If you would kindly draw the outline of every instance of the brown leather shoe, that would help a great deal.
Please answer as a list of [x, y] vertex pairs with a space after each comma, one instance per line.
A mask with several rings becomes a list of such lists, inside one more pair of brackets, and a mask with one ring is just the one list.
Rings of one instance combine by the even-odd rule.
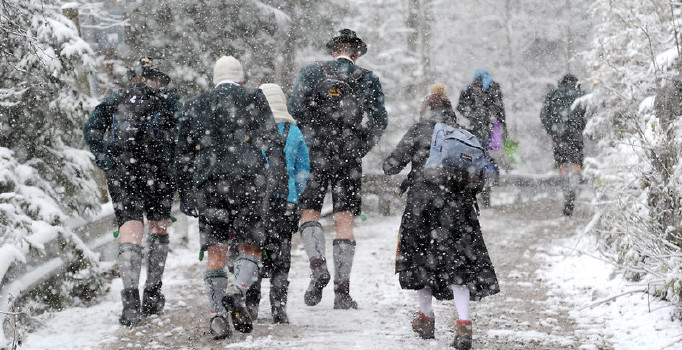
[[433, 339], [435, 336], [435, 314], [430, 317], [425, 316], [421, 311], [416, 313], [412, 322], [412, 327], [413, 331], [417, 333], [421, 338], [426, 339]]
[[471, 349], [472, 345], [472, 321], [468, 320], [458, 320], [456, 326], [455, 333], [455, 337], [451, 346], [458, 350], [467, 350]]

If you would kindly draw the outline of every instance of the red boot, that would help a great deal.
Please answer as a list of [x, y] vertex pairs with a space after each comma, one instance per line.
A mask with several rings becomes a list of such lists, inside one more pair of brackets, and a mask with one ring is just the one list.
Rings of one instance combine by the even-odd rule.
[[421, 311], [416, 313], [412, 322], [412, 328], [421, 338], [426, 339], [433, 339], [435, 330], [435, 314], [430, 317], [425, 316]]
[[458, 350], [467, 350], [471, 349], [472, 345], [472, 321], [468, 320], [458, 320], [456, 326], [455, 333], [455, 337], [451, 346]]

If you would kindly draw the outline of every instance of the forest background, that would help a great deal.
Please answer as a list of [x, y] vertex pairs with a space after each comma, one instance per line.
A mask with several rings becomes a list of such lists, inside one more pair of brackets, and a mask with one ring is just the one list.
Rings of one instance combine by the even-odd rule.
[[[379, 164], [416, 119], [418, 108], [431, 83], [444, 82], [454, 104], [477, 68], [485, 68], [502, 85], [509, 135], [518, 141], [521, 161], [510, 173], [533, 177], [554, 173], [550, 141], [539, 122], [539, 111], [545, 95], [567, 72], [577, 75], [590, 96], [585, 100], [589, 113], [585, 178], [595, 193], [594, 217], [587, 230], [599, 238], [601, 252], [634, 282], [646, 286], [650, 293], [679, 305], [682, 282], [682, 168], [678, 162], [682, 138], [661, 131], [653, 106], [655, 94], [679, 71], [681, 1], [591, 1], [489, 0], [463, 3], [443, 0], [353, 0], [342, 3], [323, 0], [294, 0], [110, 1], [0, 0], [0, 56], [0, 253], [0, 317], [6, 330], [7, 313], [71, 305], [94, 300], [105, 282], [96, 255], [73, 229], [99, 213], [102, 196], [95, 181], [99, 175], [82, 140], [81, 125], [102, 96], [126, 84], [126, 67], [142, 55], [152, 56], [173, 79], [172, 85], [186, 99], [210, 88], [213, 63], [221, 55], [233, 55], [242, 61], [250, 87], [273, 81], [290, 91], [300, 66], [329, 58], [323, 46], [340, 28], [353, 28], [370, 48], [357, 64], [375, 72], [382, 79], [390, 123], [379, 145], [364, 159], [367, 173], [380, 173]], [[20, 278], [51, 256], [60, 256], [64, 263], [52, 277], [33, 289], [34, 283]]]

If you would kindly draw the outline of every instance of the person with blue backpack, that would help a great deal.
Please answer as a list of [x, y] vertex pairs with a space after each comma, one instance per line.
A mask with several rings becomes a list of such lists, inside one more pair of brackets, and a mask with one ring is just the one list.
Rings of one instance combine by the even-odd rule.
[[498, 293], [499, 287], [495, 271], [484, 242], [479, 222], [475, 195], [482, 190], [486, 166], [490, 162], [485, 149], [471, 133], [459, 127], [457, 117], [447, 96], [444, 84], [435, 84], [424, 101], [419, 121], [410, 128], [383, 164], [384, 173], [388, 175], [398, 174], [411, 162], [411, 169], [406, 182], [401, 185], [401, 191], [407, 190], [407, 203], [401, 222], [396, 263], [396, 272], [402, 289], [417, 290], [420, 310], [413, 316], [412, 329], [424, 339], [435, 338], [435, 317], [432, 306], [432, 297], [441, 300], [454, 300], [458, 314], [452, 346], [457, 349], [470, 349], [472, 342], [472, 323], [469, 312], [469, 302]]
[[286, 311], [289, 281], [288, 276], [291, 264], [291, 242], [292, 236], [298, 229], [300, 217], [300, 211], [298, 207], [299, 197], [305, 188], [310, 174], [310, 164], [308, 148], [301, 132], [292, 116], [288, 113], [286, 105], [287, 100], [281, 87], [276, 84], [269, 83], [259, 86], [267, 100], [285, 144], [284, 150], [288, 177], [289, 195], [285, 198], [271, 198], [269, 203], [268, 214], [264, 220], [265, 234], [265, 241], [261, 246], [263, 265], [260, 273], [260, 277], [248, 290], [246, 296], [246, 304], [250, 314], [254, 321], [258, 316], [258, 309], [261, 297], [261, 286], [262, 278], [270, 278], [270, 283], [269, 297], [273, 322], [277, 324], [288, 324], [289, 320]]
[[[120, 240], [118, 262], [119, 274], [123, 282], [122, 298], [123, 310], [119, 322], [126, 326], [138, 326], [142, 315], [158, 314], [164, 309], [165, 297], [161, 292], [162, 278], [167, 257], [169, 240], [167, 232], [175, 188], [173, 165], [176, 115], [181, 108], [180, 95], [167, 87], [171, 78], [158, 70], [150, 58], [144, 56], [128, 72], [131, 82], [126, 88], [106, 96], [90, 115], [83, 128], [84, 138], [94, 156], [97, 166], [104, 171], [118, 226], [118, 233]], [[144, 216], [148, 219], [148, 233], [147, 276], [141, 304], [138, 287], [143, 256], [141, 246], [144, 233]]]

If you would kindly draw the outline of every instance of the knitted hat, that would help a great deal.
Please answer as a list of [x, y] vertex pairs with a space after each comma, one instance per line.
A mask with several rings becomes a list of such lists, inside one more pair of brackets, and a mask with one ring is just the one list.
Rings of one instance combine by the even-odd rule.
[[267, 83], [268, 84], [263, 84], [259, 87], [263, 92], [269, 104], [273, 114], [276, 122], [283, 122], [296, 123], [292, 116], [288, 113], [286, 104], [287, 100], [281, 87], [277, 84]]
[[431, 94], [426, 97], [422, 104], [420, 115], [429, 110], [442, 109], [452, 109], [452, 105], [451, 102], [446, 95], [446, 87], [443, 83], [438, 83], [431, 86]]
[[239, 83], [244, 81], [244, 74], [242, 66], [240, 62], [232, 56], [223, 56], [216, 61], [214, 68], [213, 83], [217, 84], [222, 81], [228, 80], [233, 81]]

